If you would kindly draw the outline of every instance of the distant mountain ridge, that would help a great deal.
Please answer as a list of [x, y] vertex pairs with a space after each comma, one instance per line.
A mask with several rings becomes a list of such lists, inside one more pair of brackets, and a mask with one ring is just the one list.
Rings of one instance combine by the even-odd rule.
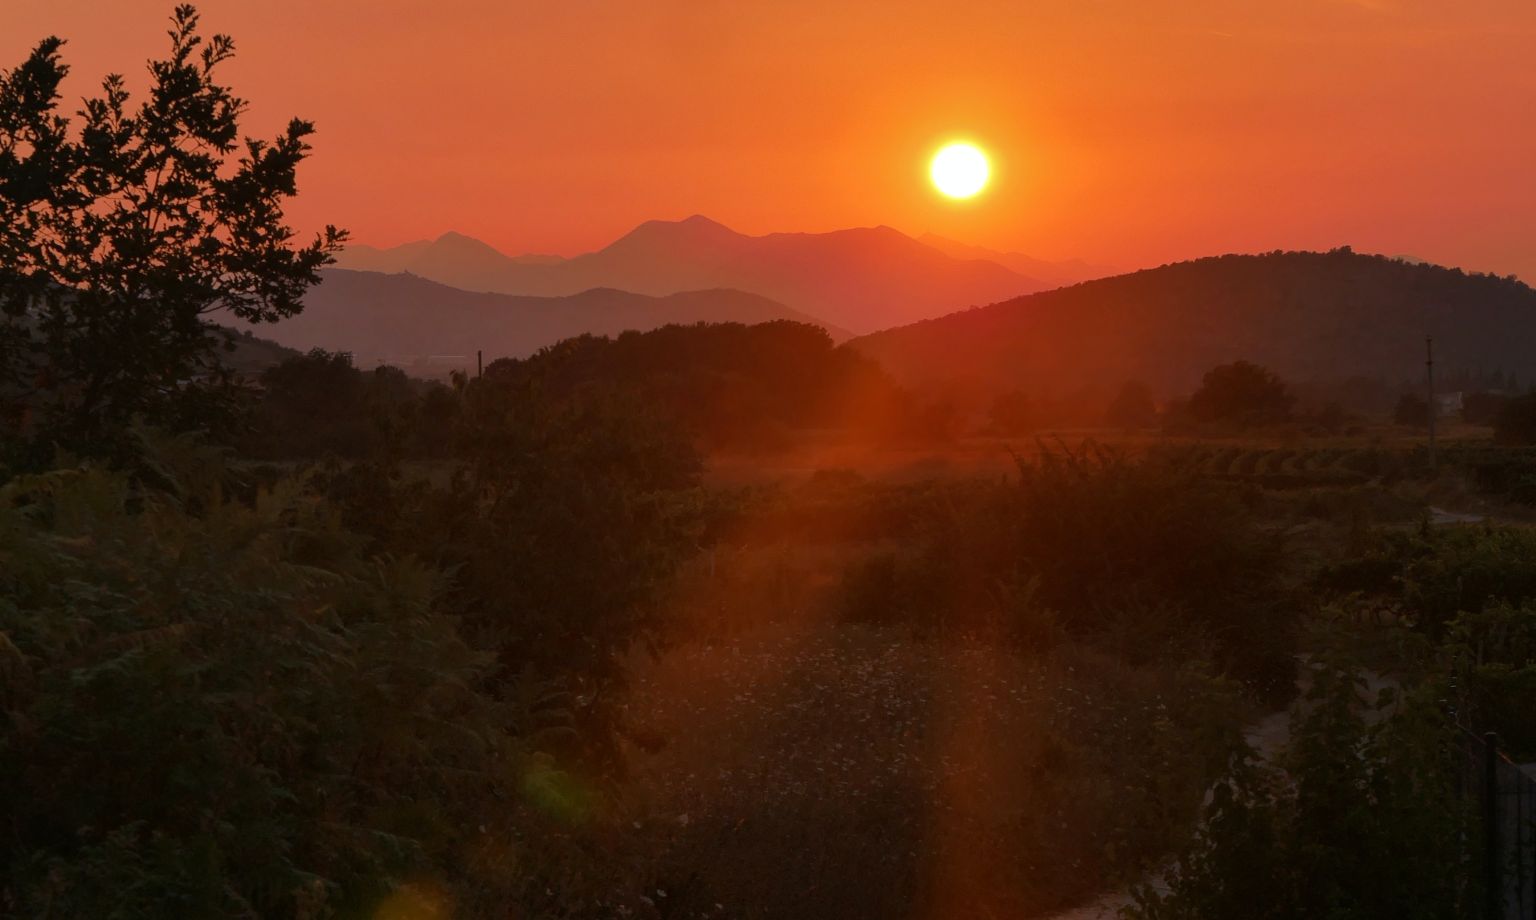
[[992, 261], [1020, 274], [1038, 279], [1054, 287], [1062, 287], [1119, 273], [1110, 268], [1091, 264], [1080, 259], [1053, 261], [1036, 258], [1023, 253], [999, 251], [963, 243], [931, 233], [926, 233], [916, 238], [922, 243], [947, 254], [954, 258]]
[[627, 330], [645, 331], [666, 325], [702, 322], [738, 322], [746, 325], [785, 319], [826, 328], [835, 340], [846, 339], [850, 333], [758, 295], [728, 290], [697, 290], [656, 297], [600, 287], [560, 298], [466, 292], [416, 275], [329, 269], [322, 271], [322, 281], [305, 296], [303, 312], [276, 324], [255, 326], [237, 322], [229, 324], [295, 350], [322, 349], [353, 352], [358, 366], [392, 363], [425, 374], [443, 374], [457, 367], [473, 367], [475, 351], [483, 351], [486, 363], [501, 357], [527, 357], [542, 347], [585, 333], [614, 336]]
[[342, 253], [337, 266], [359, 270], [406, 271], [462, 289], [539, 296], [564, 296], [599, 287], [660, 296], [688, 290], [729, 289], [751, 292], [856, 332], [868, 332], [1048, 288], [1052, 284], [983, 259], [957, 258], [889, 227], [859, 228], [822, 233], [779, 233], [748, 237], [699, 214], [680, 221], [649, 220], [601, 250], [567, 259], [553, 256], [508, 256], [483, 243], [457, 233], [388, 249], [354, 246]]
[[1290, 381], [1341, 381], [1359, 377], [1396, 383], [1423, 377], [1425, 335], [1433, 336], [1438, 370], [1503, 369], [1530, 380], [1536, 365], [1536, 291], [1517, 280], [1351, 252], [1347, 248], [1326, 253], [1298, 252], [1217, 256], [1081, 283], [858, 338], [849, 343], [907, 382], [994, 392], [1012, 388], [1059, 393], [1090, 387], [1112, 389], [1129, 380], [1141, 381], [1166, 396], [1185, 394], [1215, 365], [1243, 358], [1268, 366]]

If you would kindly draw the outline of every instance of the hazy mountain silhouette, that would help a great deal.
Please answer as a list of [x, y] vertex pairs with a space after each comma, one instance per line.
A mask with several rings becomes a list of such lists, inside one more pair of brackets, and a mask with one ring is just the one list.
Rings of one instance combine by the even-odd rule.
[[983, 260], [992, 261], [1020, 274], [1037, 279], [1052, 286], [1064, 286], [1114, 274], [1112, 269], [1091, 264], [1079, 259], [1053, 261], [1036, 258], [1023, 253], [999, 251], [959, 242], [931, 233], [926, 233], [916, 239], [922, 243], [958, 259]]
[[700, 215], [677, 221], [648, 221], [600, 251], [569, 258], [507, 256], [459, 233], [385, 250], [351, 246], [337, 263], [345, 268], [411, 272], [464, 289], [543, 296], [567, 295], [595, 288], [609, 288], [663, 296], [679, 291], [721, 288], [752, 292], [848, 329], [866, 332], [934, 316], [968, 304], [985, 303], [1049, 287], [1046, 283], [985, 260], [957, 259], [888, 227], [860, 228], [824, 233], [781, 233], [748, 237]]
[[1032, 295], [853, 340], [850, 345], [879, 360], [891, 373], [910, 383], [937, 382], [993, 390], [1016, 387], [1055, 392], [1084, 387], [1111, 387], [1136, 379], [1167, 395], [1187, 393], [1209, 367], [1241, 358], [1259, 362], [1293, 381], [1337, 381], [1359, 376], [1397, 383], [1423, 376], [1425, 334], [1434, 336], [1437, 365], [1447, 371], [1480, 367], [1518, 372], [1528, 380], [1536, 367], [1536, 292], [1517, 280], [1343, 251], [1221, 256], [1174, 264]]
[[339, 267], [357, 270], [390, 273], [408, 272], [465, 290], [478, 291], [494, 290], [502, 272], [519, 265], [547, 265], [564, 261], [563, 257], [552, 255], [530, 255], [511, 257], [472, 237], [450, 231], [433, 240], [422, 240], [384, 249], [361, 245], [349, 245], [337, 262]]
[[[836, 339], [847, 338], [847, 332], [757, 295], [728, 290], [698, 290], [657, 297], [610, 289], [595, 289], [564, 297], [543, 297], [467, 292], [413, 275], [331, 269], [322, 272], [322, 282], [306, 295], [303, 313], [273, 325], [230, 324], [291, 348], [306, 350], [314, 347], [353, 352], [359, 366], [367, 367], [381, 361], [407, 367], [432, 356], [467, 356], [469, 366], [477, 349], [483, 350], [486, 362], [502, 357], [523, 357], [557, 341], [584, 333], [612, 335], [631, 329], [643, 331], [674, 323], [717, 322], [759, 323], [782, 318], [822, 326]], [[444, 365], [465, 366], [445, 359]]]

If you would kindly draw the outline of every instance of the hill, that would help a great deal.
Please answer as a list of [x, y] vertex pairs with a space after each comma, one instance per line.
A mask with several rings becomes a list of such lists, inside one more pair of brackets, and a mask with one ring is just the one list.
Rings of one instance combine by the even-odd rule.
[[1345, 248], [1327, 253], [1297, 252], [1222, 256], [1169, 265], [1023, 297], [856, 339], [848, 344], [874, 358], [901, 381], [994, 392], [1014, 388], [1057, 393], [1093, 387], [1107, 389], [1137, 379], [1165, 396], [1187, 393], [1210, 366], [1238, 359], [1255, 360], [1294, 382], [1335, 382], [1360, 377], [1395, 382], [1423, 378], [1425, 335], [1434, 336], [1437, 368], [1443, 372], [1472, 369], [1516, 371], [1528, 381], [1536, 368], [1536, 292], [1517, 280], [1354, 253]]
[[889, 227], [860, 228], [824, 233], [779, 233], [749, 237], [700, 215], [677, 221], [648, 221], [603, 249], [568, 259], [546, 256], [509, 257], [476, 240], [456, 234], [385, 250], [350, 246], [337, 264], [346, 268], [411, 272], [463, 289], [542, 296], [564, 296], [596, 288], [610, 288], [658, 296], [683, 291], [720, 288], [749, 291], [854, 331], [867, 332], [937, 315], [961, 305], [990, 302], [1050, 286], [990, 261], [953, 257]]
[[[703, 322], [758, 323], [784, 319], [826, 327], [825, 323], [760, 296], [729, 290], [698, 290], [657, 297], [609, 289], [595, 289], [559, 298], [466, 292], [413, 275], [330, 269], [322, 272], [322, 282], [306, 295], [303, 313], [279, 323], [257, 327], [234, 323], [282, 345], [304, 351], [316, 347], [353, 353], [359, 368], [387, 362], [424, 376], [442, 376], [454, 369], [474, 368], [476, 350], [483, 350], [486, 362], [499, 358], [527, 356], [547, 345], [581, 334], [614, 335], [627, 330], [650, 330], [664, 325]], [[845, 331], [828, 326], [829, 334], [839, 339], [848, 337]]]
[[268, 368], [281, 363], [286, 359], [301, 354], [298, 350], [281, 345], [266, 338], [256, 336], [249, 327], [239, 331], [225, 329], [227, 340], [235, 345], [232, 350], [221, 352], [222, 363], [240, 377], [255, 378]]

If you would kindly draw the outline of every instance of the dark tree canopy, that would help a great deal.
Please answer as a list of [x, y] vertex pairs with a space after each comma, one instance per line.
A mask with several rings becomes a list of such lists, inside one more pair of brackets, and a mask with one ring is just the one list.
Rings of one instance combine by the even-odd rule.
[[106, 451], [134, 415], [173, 427], [203, 427], [216, 418], [231, 381], [217, 360], [222, 339], [212, 319], [222, 312], [252, 322], [273, 322], [299, 312], [303, 295], [346, 236], [332, 226], [302, 245], [284, 221], [284, 200], [296, 194], [296, 168], [308, 153], [312, 124], [295, 118], [272, 142], [242, 136], [239, 123], [247, 104], [218, 80], [220, 66], [235, 53], [228, 35], [200, 36], [195, 9], [183, 4], [173, 14], [168, 57], [149, 63], [150, 87], [145, 99], [133, 105], [121, 75], [109, 75], [73, 119], [59, 112], [59, 85], [68, 72], [59, 38], [44, 38], [21, 66], [0, 75], [0, 428], [91, 452]]
[[355, 367], [349, 354], [313, 349], [308, 354], [291, 356], [259, 374], [260, 398], [255, 403], [246, 435], [237, 446], [247, 455], [288, 459], [329, 455], [351, 459], [370, 457], [431, 456], [439, 454], [457, 410], [455, 400], [445, 398], [447, 387], [413, 380], [396, 367], [382, 366], [366, 372]]
[[613, 338], [585, 335], [561, 341], [526, 359], [501, 359], [487, 366], [486, 377], [538, 387], [548, 396], [559, 399], [583, 390], [608, 389], [638, 396], [712, 445], [732, 447], [772, 446], [794, 428], [849, 426], [890, 433], [930, 429], [936, 421], [893, 384], [876, 363], [849, 349], [836, 347], [822, 328], [788, 320], [749, 325], [735, 323], [670, 325], [644, 333], [631, 331]]
[[1201, 385], [1190, 397], [1187, 408], [1190, 415], [1197, 421], [1216, 424], [1244, 426], [1270, 424], [1288, 419], [1295, 400], [1285, 383], [1271, 371], [1247, 361], [1238, 361], [1213, 368], [1205, 374]]

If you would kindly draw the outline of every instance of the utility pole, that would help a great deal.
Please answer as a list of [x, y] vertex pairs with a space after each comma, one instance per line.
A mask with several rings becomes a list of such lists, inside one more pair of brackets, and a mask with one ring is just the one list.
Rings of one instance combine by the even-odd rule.
[[1436, 439], [1436, 406], [1433, 373], [1432, 337], [1426, 336], [1426, 363], [1427, 401], [1428, 447], [1431, 472], [1437, 471]]
[[483, 350], [477, 350], [477, 378], [483, 375]]

